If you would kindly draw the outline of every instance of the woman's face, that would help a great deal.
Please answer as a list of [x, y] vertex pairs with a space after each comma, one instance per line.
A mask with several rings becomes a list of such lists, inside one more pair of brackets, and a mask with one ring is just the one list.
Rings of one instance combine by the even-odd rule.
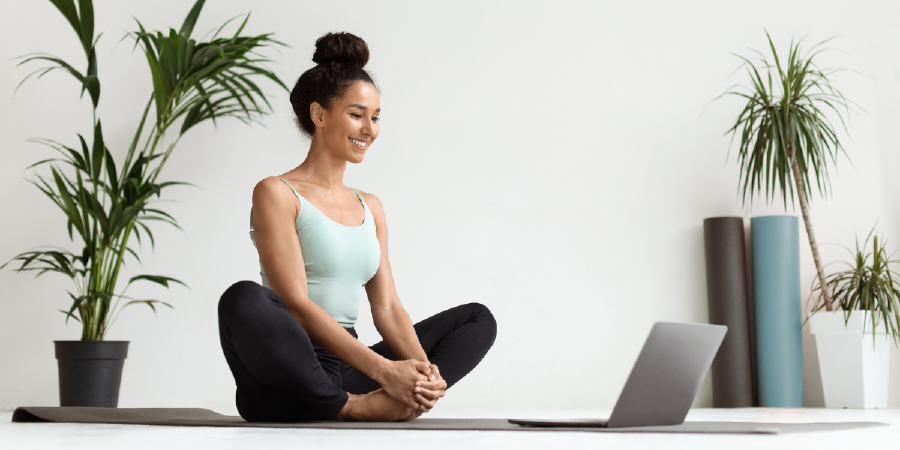
[[315, 101], [311, 106], [311, 115], [316, 127], [315, 136], [323, 139], [326, 147], [338, 157], [343, 158], [352, 163], [358, 163], [363, 160], [365, 153], [377, 137], [379, 133], [378, 117], [380, 113], [380, 103], [379, 94], [371, 83], [359, 81], [351, 85], [340, 99], [335, 100], [329, 109], [325, 110]]

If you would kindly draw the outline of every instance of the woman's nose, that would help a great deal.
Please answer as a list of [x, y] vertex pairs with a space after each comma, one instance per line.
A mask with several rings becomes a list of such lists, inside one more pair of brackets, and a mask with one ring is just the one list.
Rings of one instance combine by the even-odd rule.
[[374, 136], [375, 131], [374, 130], [374, 123], [375, 122], [370, 119], [368, 120], [364, 120], [363, 122], [362, 129], [362, 133], [368, 136]]

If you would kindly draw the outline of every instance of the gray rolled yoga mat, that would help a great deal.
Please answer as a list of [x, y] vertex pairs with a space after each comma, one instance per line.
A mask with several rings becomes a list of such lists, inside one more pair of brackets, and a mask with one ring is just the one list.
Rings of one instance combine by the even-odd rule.
[[545, 427], [523, 426], [509, 423], [507, 419], [439, 419], [421, 418], [408, 422], [342, 422], [338, 421], [293, 423], [250, 423], [237, 416], [225, 416], [209, 410], [196, 408], [109, 408], [87, 407], [20, 407], [15, 410], [11, 422], [39, 422], [185, 426], [277, 428], [349, 429], [384, 430], [469, 430], [492, 431], [577, 431], [633, 433], [702, 433], [725, 434], [772, 434], [855, 429], [885, 426], [889, 424], [876, 422], [789, 423], [721, 422], [686, 422], [680, 425], [668, 426], [617, 428], [571, 427]]
[[743, 217], [713, 217], [704, 220], [704, 231], [709, 317], [709, 323], [728, 326], [728, 330], [712, 365], [713, 407], [753, 407], [753, 384], [748, 304], [744, 225]]

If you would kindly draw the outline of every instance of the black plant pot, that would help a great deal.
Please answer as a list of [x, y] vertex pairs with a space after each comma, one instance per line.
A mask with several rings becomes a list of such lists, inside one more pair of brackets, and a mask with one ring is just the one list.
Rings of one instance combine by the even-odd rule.
[[58, 358], [60, 406], [68, 406], [117, 407], [122, 371], [128, 348], [129, 341], [54, 341], [56, 358]]

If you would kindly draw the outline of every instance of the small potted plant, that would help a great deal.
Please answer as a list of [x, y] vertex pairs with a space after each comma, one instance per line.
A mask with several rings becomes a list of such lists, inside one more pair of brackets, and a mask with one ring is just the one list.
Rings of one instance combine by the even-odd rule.
[[[855, 251], [848, 250], [853, 257], [852, 262], [845, 262], [848, 269], [828, 275], [826, 284], [831, 292], [836, 311], [825, 311], [821, 285], [814, 279], [811, 296], [815, 296], [817, 301], [808, 319], [811, 333], [815, 334], [826, 408], [886, 408], [888, 401], [889, 346], [891, 337], [896, 345], [900, 343], [900, 275], [890, 267], [900, 261], [889, 259], [884, 240], [879, 239], [873, 228], [861, 247], [857, 239]], [[871, 239], [871, 252], [866, 252]]]
[[[93, 127], [87, 139], [78, 133], [78, 143], [70, 146], [47, 139], [31, 139], [61, 153], [64, 157], [41, 160], [28, 168], [50, 162], [50, 175], [31, 182], [63, 211], [70, 240], [81, 240], [84, 248], [74, 252], [61, 248], [21, 253], [0, 267], [19, 260], [17, 271], [57, 272], [72, 279], [76, 293], [68, 292], [72, 304], [60, 312], [82, 324], [81, 341], [55, 341], [56, 355], [59, 362], [60, 405], [116, 407], [123, 365], [129, 341], [104, 341], [107, 332], [123, 308], [135, 304], [171, 306], [159, 300], [125, 296], [125, 290], [135, 281], [152, 282], [168, 288], [171, 283], [185, 284], [168, 276], [142, 274], [131, 277], [121, 291], [120, 271], [129, 255], [140, 262], [137, 252], [127, 244], [132, 236], [140, 243], [142, 235], [156, 248], [148, 223], [160, 221], [179, 227], [175, 219], [150, 203], [165, 187], [190, 183], [156, 180], [181, 137], [191, 128], [205, 121], [233, 117], [249, 124], [267, 113], [260, 105], [269, 101], [253, 80], [263, 76], [288, 90], [282, 82], [261, 64], [270, 60], [258, 57], [257, 50], [273, 43], [284, 46], [267, 35], [241, 36], [249, 14], [233, 36], [198, 40], [190, 36], [205, 0], [196, 0], [180, 29], [149, 33], [137, 20], [139, 30], [128, 34], [146, 55], [153, 87], [123, 161], [117, 161], [104, 138], [97, 108], [101, 94], [96, 46], [99, 36], [94, 36], [94, 10], [90, 0], [50, 0], [73, 28], [88, 60], [83, 74], [63, 60], [44, 53], [29, 57], [19, 64], [37, 61], [51, 63], [28, 76], [59, 70], [75, 77], [83, 94], [88, 91], [93, 108]], [[177, 131], [174, 139], [164, 144], [168, 132]]]

